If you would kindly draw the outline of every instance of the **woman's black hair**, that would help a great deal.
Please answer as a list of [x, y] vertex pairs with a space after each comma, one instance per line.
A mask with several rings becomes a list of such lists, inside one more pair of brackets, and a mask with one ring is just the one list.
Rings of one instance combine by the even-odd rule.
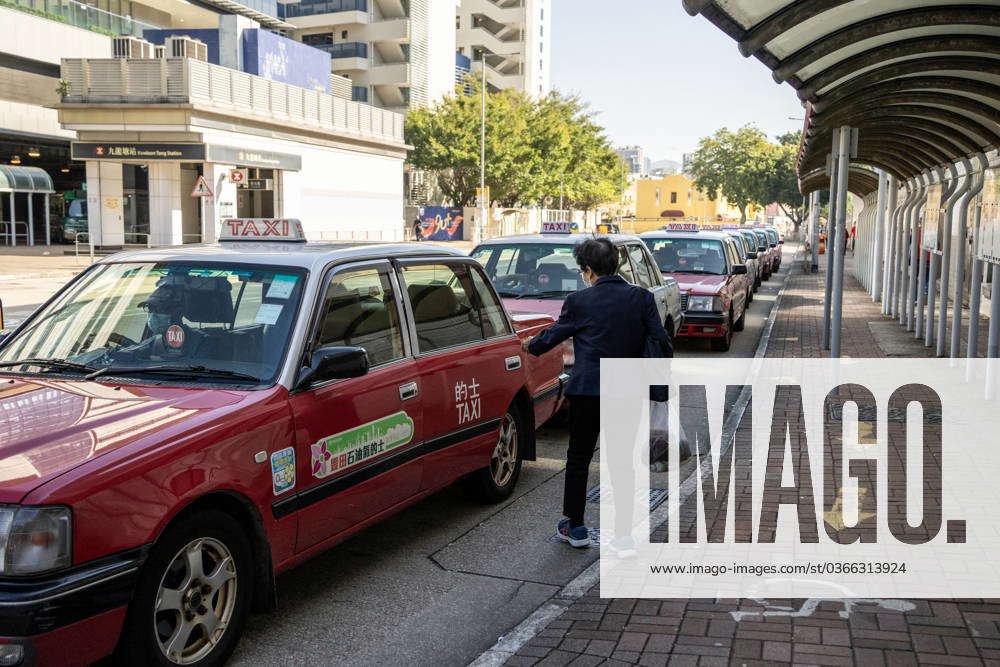
[[619, 264], [619, 257], [616, 248], [607, 238], [595, 237], [577, 244], [574, 249], [574, 256], [580, 269], [584, 270], [589, 267], [597, 276], [608, 276], [613, 275], [617, 272]]

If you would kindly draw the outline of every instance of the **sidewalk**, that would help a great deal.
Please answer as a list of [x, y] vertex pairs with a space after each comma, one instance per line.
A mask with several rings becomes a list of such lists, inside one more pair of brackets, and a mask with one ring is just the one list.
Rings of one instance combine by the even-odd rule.
[[[507, 660], [508, 666], [561, 665], [585, 666], [635, 664], [651, 666], [818, 664], [823, 665], [1000, 665], [1000, 600], [735, 600], [689, 599], [667, 600], [601, 599], [597, 585], [573, 601], [563, 600], [567, 608]], [[798, 263], [791, 270], [765, 356], [772, 357], [823, 357], [819, 342], [822, 318], [824, 264], [818, 274], [805, 273]], [[852, 357], [928, 356], [932, 353], [894, 320], [887, 318], [848, 271], [845, 277], [843, 354]], [[906, 349], [914, 354], [898, 354]]]

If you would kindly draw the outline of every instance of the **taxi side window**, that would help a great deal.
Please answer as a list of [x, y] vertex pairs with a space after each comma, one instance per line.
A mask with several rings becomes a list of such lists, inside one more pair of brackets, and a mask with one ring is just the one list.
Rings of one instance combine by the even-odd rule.
[[470, 274], [477, 298], [477, 306], [480, 310], [484, 337], [488, 338], [512, 333], [507, 322], [502, 305], [484, 277], [479, 269], [470, 269]]
[[433, 264], [429, 265], [409, 265], [403, 267], [403, 277], [414, 318], [419, 351], [423, 353], [482, 340], [484, 336], [479, 309], [474, 306], [475, 294], [466, 265]]
[[619, 267], [618, 274], [629, 283], [636, 284], [637, 280], [629, 261], [626, 250], [624, 246], [618, 246], [619, 260]]
[[646, 248], [643, 252], [649, 270], [654, 279], [653, 285], [661, 285], [663, 284], [661, 272], [648, 248]]
[[633, 245], [628, 245], [628, 253], [631, 257], [639, 285], [646, 288], [652, 287], [656, 283], [650, 273], [642, 250], [639, 246]]
[[367, 268], [338, 273], [331, 278], [324, 302], [317, 342], [317, 346], [354, 346], [363, 348], [367, 351], [370, 365], [375, 366], [403, 357], [403, 344], [396, 299], [386, 269]]

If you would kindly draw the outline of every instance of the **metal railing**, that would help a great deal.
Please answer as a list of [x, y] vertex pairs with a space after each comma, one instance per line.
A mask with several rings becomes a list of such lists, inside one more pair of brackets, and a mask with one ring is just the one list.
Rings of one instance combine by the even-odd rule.
[[283, 8], [283, 19], [308, 16], [347, 11], [357, 11], [368, 12], [367, 0], [327, 0], [313, 1], [308, 0], [301, 2], [279, 4], [279, 8]]
[[[0, 222], [0, 239], [5, 245], [16, 246], [18, 237], [24, 238], [27, 246], [29, 238], [28, 223], [24, 221], [8, 221], [4, 220]], [[23, 234], [18, 234], [17, 231], [18, 226], [21, 226], [24, 230]]]
[[312, 46], [329, 54], [333, 58], [368, 58], [368, 44], [364, 42], [342, 42], [344, 43], [312, 45]]
[[97, 32], [113, 33], [117, 35], [130, 35], [142, 37], [145, 29], [157, 29], [159, 27], [130, 17], [117, 14], [74, 0], [5, 0], [0, 5], [27, 12], [52, 20]]
[[399, 143], [403, 143], [403, 115], [331, 95], [283, 83], [190, 58], [124, 59], [103, 59], [62, 59], [62, 76], [69, 86], [62, 102], [117, 103], [185, 103], [229, 111], [235, 116], [257, 115], [280, 120], [284, 123], [322, 129], [331, 133], [346, 133]]

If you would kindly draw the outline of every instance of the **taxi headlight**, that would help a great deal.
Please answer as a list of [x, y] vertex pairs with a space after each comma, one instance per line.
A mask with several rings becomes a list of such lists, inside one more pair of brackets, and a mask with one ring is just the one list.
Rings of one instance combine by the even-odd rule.
[[72, 524], [70, 508], [62, 506], [34, 506], [0, 505], [0, 575], [23, 575], [36, 574], [69, 566], [71, 562], [71, 528]]
[[690, 295], [688, 301], [688, 310], [696, 312], [711, 312], [716, 309], [715, 306], [715, 299], [713, 296], [705, 295]]

